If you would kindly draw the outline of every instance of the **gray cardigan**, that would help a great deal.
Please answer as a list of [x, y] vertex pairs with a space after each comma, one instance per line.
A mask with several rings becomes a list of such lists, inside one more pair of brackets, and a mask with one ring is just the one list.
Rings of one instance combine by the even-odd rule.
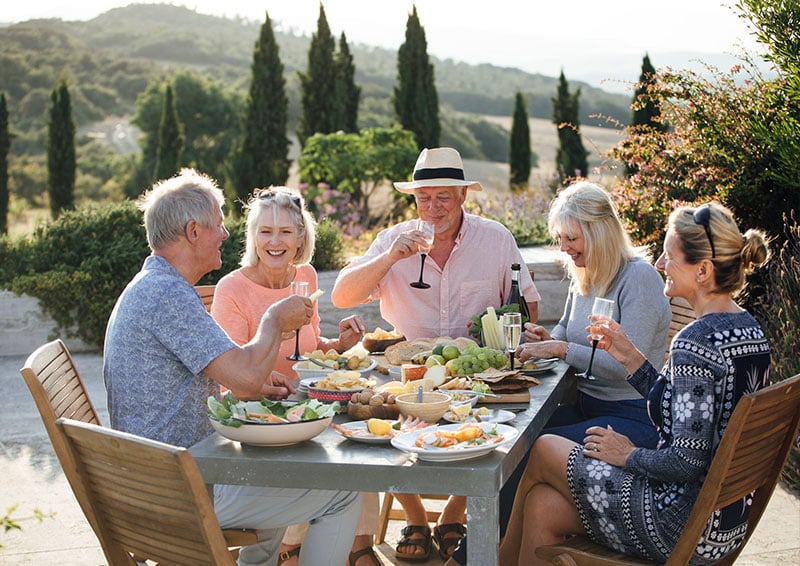
[[[603, 297], [615, 301], [614, 320], [619, 322], [626, 334], [653, 365], [660, 368], [663, 364], [666, 348], [666, 338], [671, 318], [671, 312], [668, 299], [663, 294], [663, 279], [653, 266], [639, 257], [635, 257], [627, 263], [608, 294]], [[586, 329], [591, 312], [594, 296], [581, 296], [573, 286], [569, 292], [562, 317], [550, 333], [554, 339], [568, 341], [566, 362], [580, 371], [587, 369], [591, 351], [591, 344], [587, 337]], [[627, 381], [627, 372], [622, 365], [604, 351], [598, 349], [594, 358], [592, 372], [597, 381], [578, 380], [578, 390], [600, 399], [610, 401], [633, 399], [642, 399], [641, 395]]]

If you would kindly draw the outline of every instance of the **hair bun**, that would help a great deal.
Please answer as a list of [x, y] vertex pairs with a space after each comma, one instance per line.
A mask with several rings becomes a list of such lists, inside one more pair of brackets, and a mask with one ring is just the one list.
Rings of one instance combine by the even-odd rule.
[[742, 237], [743, 245], [741, 252], [742, 269], [749, 274], [755, 267], [765, 264], [769, 258], [769, 250], [765, 234], [761, 230], [748, 229]]

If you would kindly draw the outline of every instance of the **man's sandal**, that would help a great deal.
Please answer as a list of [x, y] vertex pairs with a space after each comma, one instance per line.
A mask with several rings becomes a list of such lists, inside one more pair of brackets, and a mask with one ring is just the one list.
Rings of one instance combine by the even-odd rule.
[[436, 544], [440, 558], [445, 562], [449, 559], [458, 543], [466, 534], [466, 527], [459, 523], [449, 523], [436, 526], [433, 532], [433, 538]]
[[[428, 560], [430, 556], [432, 544], [431, 535], [431, 530], [428, 526], [408, 525], [401, 530], [403, 537], [398, 543], [395, 550], [396, 559], [412, 562], [424, 562]], [[423, 553], [405, 553], [400, 551], [400, 548], [409, 546], [422, 548]], [[411, 534], [421, 534], [424, 538], [411, 538]]]
[[350, 552], [348, 559], [348, 566], [356, 566], [360, 557], [368, 555], [374, 565], [381, 566], [382, 563], [376, 555], [372, 546], [368, 546], [357, 551]]
[[301, 546], [297, 546], [287, 551], [283, 551], [279, 553], [278, 562], [278, 566], [279, 566], [296, 556], [299, 556], [301, 550]]

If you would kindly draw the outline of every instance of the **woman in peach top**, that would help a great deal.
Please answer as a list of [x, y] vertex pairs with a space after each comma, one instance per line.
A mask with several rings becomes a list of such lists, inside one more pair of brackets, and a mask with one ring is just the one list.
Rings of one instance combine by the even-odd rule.
[[[240, 268], [228, 274], [217, 283], [211, 314], [233, 341], [242, 344], [247, 343], [255, 334], [262, 316], [270, 305], [290, 295], [290, 283], [294, 281], [307, 281], [309, 295], [318, 289], [316, 270], [309, 263], [314, 253], [315, 235], [315, 221], [306, 208], [300, 194], [286, 187], [273, 187], [256, 191], [247, 206], [246, 245]], [[300, 328], [299, 351], [303, 353], [319, 349], [326, 351], [332, 348], [341, 353], [355, 345], [367, 329], [364, 321], [358, 316], [350, 316], [340, 321], [338, 339], [328, 339], [320, 335], [320, 317], [315, 303], [311, 323]], [[378, 505], [377, 494], [365, 494], [365, 505], [350, 556], [352, 564], [379, 564], [372, 551], [372, 536], [377, 524]], [[288, 528], [282, 543], [279, 564], [295, 563], [307, 525], [297, 525]], [[293, 335], [281, 343], [280, 354], [274, 370], [293, 378], [297, 375], [292, 369], [293, 361], [285, 359], [294, 353], [295, 339]]]

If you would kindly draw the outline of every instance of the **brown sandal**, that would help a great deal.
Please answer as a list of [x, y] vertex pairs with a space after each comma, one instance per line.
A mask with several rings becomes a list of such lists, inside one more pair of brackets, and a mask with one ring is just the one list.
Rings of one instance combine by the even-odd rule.
[[279, 553], [277, 565], [279, 566], [286, 562], [295, 556], [299, 556], [301, 550], [301, 546], [297, 546], [287, 551], [283, 551]]
[[[466, 535], [466, 527], [459, 523], [449, 523], [436, 526], [433, 531], [433, 538], [438, 549], [438, 553], [441, 559], [446, 562], [450, 557], [461, 539]], [[454, 534], [458, 536], [451, 536]]]
[[376, 555], [372, 546], [368, 546], [357, 551], [350, 552], [348, 559], [349, 566], [355, 566], [359, 558], [363, 556], [369, 555], [375, 566], [380, 566], [383, 564]]
[[[401, 530], [403, 537], [398, 543], [395, 550], [396, 559], [412, 562], [424, 562], [428, 560], [430, 556], [432, 544], [431, 535], [431, 530], [428, 526], [408, 525]], [[402, 553], [399, 549], [406, 546], [420, 547], [423, 551], [422, 553]], [[411, 538], [411, 534], [422, 534], [424, 538]]]

